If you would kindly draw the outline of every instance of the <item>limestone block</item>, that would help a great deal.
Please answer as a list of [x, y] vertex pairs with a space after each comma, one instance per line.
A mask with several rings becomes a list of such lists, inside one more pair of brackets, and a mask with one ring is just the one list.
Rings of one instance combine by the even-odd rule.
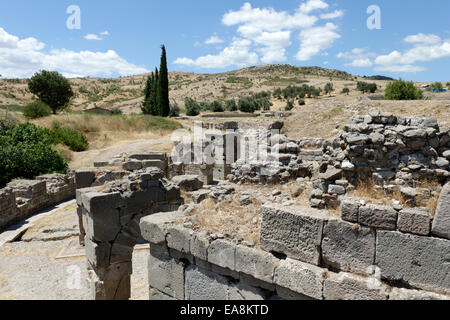
[[105, 268], [109, 266], [110, 262], [110, 258], [111, 246], [109, 242], [105, 242], [97, 243], [90, 239], [86, 239], [85, 247], [86, 249], [86, 257], [88, 262], [92, 267], [97, 268]]
[[403, 232], [416, 234], [419, 235], [429, 235], [431, 226], [431, 220], [429, 212], [421, 209], [414, 208], [412, 209], [404, 209], [399, 212], [398, 219], [398, 229]]
[[445, 239], [450, 239], [450, 183], [447, 183], [442, 189], [437, 208], [432, 227], [432, 233], [437, 236], [447, 238]]
[[342, 201], [341, 216], [344, 221], [346, 221], [356, 223], [358, 222], [359, 211], [360, 203], [354, 200], [346, 199]]
[[101, 242], [106, 242], [113, 241], [117, 236], [120, 231], [121, 227], [120, 221], [119, 210], [115, 209], [110, 209], [110, 211], [102, 214], [92, 214], [89, 212], [87, 216], [87, 233], [93, 240]]
[[359, 227], [349, 223], [336, 220], [332, 220], [327, 222], [324, 228], [322, 244], [322, 255], [324, 263], [334, 268], [344, 271], [360, 273], [366, 273], [368, 268], [374, 264], [375, 254], [375, 230], [365, 227]]
[[130, 171], [134, 171], [139, 170], [143, 168], [143, 165], [141, 161], [132, 160], [132, 161], [125, 162], [122, 166], [124, 170]]
[[230, 288], [229, 289], [229, 295], [228, 299], [234, 301], [245, 300], [256, 301], [260, 300], [264, 300], [266, 299], [266, 295], [264, 291], [262, 289], [253, 287], [248, 284], [241, 281], [239, 283], [235, 284], [231, 284]]
[[83, 168], [75, 171], [75, 177], [76, 187], [77, 189], [81, 189], [91, 187], [91, 186], [95, 179], [95, 174], [92, 168]]
[[208, 250], [210, 243], [210, 242], [206, 234], [199, 233], [195, 233], [191, 238], [190, 244], [190, 248], [191, 254], [200, 259], [206, 261], [208, 260]]
[[151, 244], [150, 247], [150, 254], [148, 262], [148, 270], [149, 274], [148, 279], [150, 286], [172, 297], [180, 300], [184, 300], [184, 265], [168, 255], [167, 247]]
[[200, 268], [192, 264], [191, 266], [187, 267], [185, 273], [185, 296], [186, 300], [228, 300], [229, 296], [228, 292], [229, 286], [229, 282], [225, 277], [218, 275], [213, 272]]
[[278, 264], [279, 264], [279, 260], [269, 253], [264, 251], [253, 248], [242, 246], [237, 246], [236, 251], [236, 271], [245, 273], [252, 276], [257, 279], [265, 281], [270, 283], [273, 281], [273, 277], [274, 271]]
[[431, 292], [418, 290], [414, 290], [402, 288], [398, 288], [394, 287], [391, 292], [389, 296], [389, 300], [409, 300], [407, 301], [416, 300], [450, 300], [450, 296], [444, 295], [439, 294]]
[[319, 210], [305, 207], [284, 207], [276, 205], [266, 205], [261, 208], [262, 217], [260, 242], [263, 250], [270, 252], [276, 252], [285, 254], [289, 257], [316, 265], [320, 264], [320, 248], [324, 223], [328, 220], [326, 214]]
[[166, 237], [168, 247], [176, 250], [182, 253], [188, 254], [190, 253], [190, 249], [191, 235], [192, 231], [181, 226], [171, 226], [168, 230]]
[[382, 229], [391, 230], [395, 230], [397, 221], [397, 212], [392, 207], [376, 205], [369, 204], [359, 208], [359, 223], [366, 226]]
[[198, 175], [184, 175], [182, 176], [177, 176], [172, 179], [173, 183], [178, 186], [183, 190], [188, 191], [195, 191], [200, 189], [204, 186], [202, 180], [201, 182]]
[[376, 243], [376, 264], [381, 270], [382, 277], [394, 281], [403, 281], [415, 287], [427, 290], [433, 290], [450, 292], [450, 266], [448, 262], [450, 250], [450, 240], [434, 238], [378, 230]]
[[271, 300], [284, 300], [301, 301], [314, 300], [313, 298], [309, 297], [285, 288], [277, 286], [276, 291], [277, 295], [271, 298]]
[[313, 265], [294, 260], [288, 258], [288, 259], [280, 261], [280, 265], [275, 270], [274, 279], [274, 283], [279, 286], [289, 289], [293, 291], [312, 298], [322, 300], [322, 292], [324, 279], [326, 274], [326, 270]]
[[212, 242], [208, 249], [208, 262], [217, 265], [221, 267], [230, 269], [231, 270], [235, 270], [235, 258], [236, 246], [228, 241], [218, 239]]
[[339, 273], [329, 273], [324, 283], [323, 295], [325, 300], [387, 300], [388, 296], [388, 292], [387, 287], [378, 280], [374, 278], [363, 277], [349, 273], [341, 272]]
[[168, 228], [172, 226], [174, 222], [178, 219], [182, 219], [184, 216], [182, 212], [175, 211], [173, 212], [164, 212], [155, 214], [142, 218], [140, 222], [140, 227], [143, 238], [152, 244], [161, 244], [166, 242], [166, 236]]
[[119, 192], [111, 193], [106, 193], [91, 191], [91, 189], [85, 189], [85, 191], [80, 193], [81, 200], [82, 204], [90, 214], [96, 215], [100, 215], [108, 212], [113, 209], [117, 209], [124, 206], [124, 201], [121, 196]]

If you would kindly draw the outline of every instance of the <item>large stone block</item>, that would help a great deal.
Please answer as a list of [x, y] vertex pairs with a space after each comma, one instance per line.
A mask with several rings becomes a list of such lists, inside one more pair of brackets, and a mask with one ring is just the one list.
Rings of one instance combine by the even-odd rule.
[[235, 284], [231, 284], [229, 290], [229, 300], [235, 301], [244, 300], [256, 301], [261, 300], [266, 300], [266, 295], [264, 291], [262, 289], [253, 287], [246, 283], [242, 281], [238, 282], [240, 283]]
[[192, 230], [187, 229], [181, 226], [177, 225], [169, 228], [166, 237], [168, 247], [176, 250], [182, 253], [186, 254], [190, 254], [190, 245], [192, 233]]
[[322, 300], [323, 296], [322, 297], [323, 284], [326, 273], [327, 273], [325, 269], [288, 258], [288, 259], [280, 261], [280, 265], [276, 268], [274, 276], [274, 283], [279, 286], [289, 289], [293, 291], [312, 298]]
[[324, 283], [323, 295], [325, 300], [386, 300], [388, 297], [388, 292], [387, 287], [378, 280], [374, 278], [363, 277], [349, 273], [341, 272], [339, 273], [329, 273]]
[[450, 183], [447, 183], [442, 189], [433, 223], [432, 228], [432, 233], [437, 236], [447, 238], [445, 239], [450, 239]]
[[91, 191], [93, 189], [86, 189], [82, 192], [80, 194], [82, 204], [90, 214], [97, 215], [109, 212], [113, 209], [117, 209], [124, 206], [125, 203], [121, 196], [121, 194], [117, 192], [113, 193], [106, 193]]
[[397, 212], [393, 208], [386, 206], [375, 205], [369, 204], [370, 205], [363, 206], [359, 208], [359, 223], [366, 226], [382, 229], [391, 230], [395, 230], [397, 221]]
[[181, 220], [184, 216], [182, 212], [177, 211], [173, 212], [165, 212], [159, 213], [142, 218], [140, 222], [140, 227], [143, 238], [152, 244], [161, 244], [166, 242], [166, 237], [168, 229], [179, 219]]
[[175, 301], [176, 299], [154, 288], [150, 287], [149, 290], [149, 300], [152, 301]]
[[403, 232], [416, 234], [421, 235], [429, 235], [431, 226], [431, 218], [429, 212], [421, 209], [414, 208], [412, 209], [404, 209], [399, 212], [398, 221], [398, 229]]
[[349, 223], [336, 220], [331, 220], [325, 224], [322, 243], [322, 253], [323, 261], [328, 265], [334, 268], [344, 271], [362, 273], [366, 273], [368, 268], [374, 264], [375, 256], [375, 231], [369, 228], [357, 226]]
[[419, 300], [417, 301], [424, 300], [450, 300], [450, 296], [443, 295], [431, 292], [418, 290], [413, 290], [402, 288], [398, 288], [394, 287], [391, 292], [389, 296], [389, 300], [409, 300], [407, 301], [415, 300]]
[[92, 214], [89, 212], [87, 216], [87, 233], [93, 240], [101, 242], [107, 242], [112, 241], [116, 238], [119, 233], [121, 229], [119, 210], [115, 209], [110, 209], [109, 211], [101, 214]]
[[229, 241], [221, 240], [214, 240], [210, 245], [208, 249], [208, 262], [217, 265], [221, 267], [230, 269], [231, 270], [235, 270], [235, 258], [236, 246]]
[[150, 254], [148, 262], [148, 270], [149, 274], [148, 279], [150, 286], [172, 297], [180, 300], [184, 300], [184, 265], [168, 255], [167, 247], [151, 244], [150, 247]]
[[81, 189], [91, 187], [91, 186], [95, 179], [95, 173], [92, 168], [83, 168], [75, 171], [75, 177], [76, 187], [77, 189]]
[[92, 267], [99, 268], [105, 268], [109, 266], [110, 262], [110, 258], [111, 246], [109, 242], [105, 242], [97, 243], [90, 239], [86, 239], [86, 245], [85, 243], [86, 253], [86, 257], [88, 262]]
[[351, 222], [356, 223], [358, 222], [359, 210], [360, 204], [356, 200], [346, 199], [342, 201], [341, 215], [343, 220]]
[[269, 253], [261, 250], [256, 249], [243, 246], [237, 246], [236, 251], [236, 271], [245, 273], [252, 276], [257, 279], [265, 281], [271, 283], [273, 280], [274, 271], [278, 264], [279, 264], [279, 260]]
[[381, 270], [381, 274], [383, 278], [395, 281], [403, 281], [414, 287], [421, 288], [426, 290], [437, 291], [450, 292], [450, 264], [448, 263], [450, 256], [450, 241], [444, 239], [432, 238], [379, 230], [377, 231], [376, 258], [376, 264]]
[[207, 235], [203, 233], [196, 233], [191, 237], [190, 248], [191, 254], [197, 258], [206, 261], [208, 260], [208, 250], [210, 243], [210, 242]]
[[185, 273], [185, 296], [186, 300], [228, 300], [229, 296], [228, 292], [229, 286], [228, 280], [224, 277], [198, 267], [193, 265], [187, 267]]
[[173, 183], [179, 187], [183, 190], [188, 191], [195, 191], [201, 189], [203, 186], [203, 182], [200, 180], [198, 175], [184, 175], [182, 176], [177, 176], [172, 179]]
[[289, 257], [313, 264], [318, 265], [320, 262], [320, 250], [323, 227], [327, 218], [326, 214], [321, 211], [304, 207], [284, 207], [276, 205], [268, 205], [261, 208], [262, 217], [261, 230], [261, 236], [260, 240], [262, 249], [271, 252], [275, 252], [285, 254]]

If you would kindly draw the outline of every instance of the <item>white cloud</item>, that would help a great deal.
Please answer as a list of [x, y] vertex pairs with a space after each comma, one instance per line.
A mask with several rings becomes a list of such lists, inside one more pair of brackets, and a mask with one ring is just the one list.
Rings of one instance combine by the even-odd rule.
[[212, 36], [205, 41], [205, 44], [219, 44], [224, 42], [225, 41], [221, 39], [216, 35], [214, 35]]
[[428, 69], [423, 67], [411, 65], [389, 65], [391, 66], [386, 66], [376, 67], [374, 70], [376, 71], [405, 73], [416, 73], [425, 71]]
[[309, 0], [308, 2], [301, 4], [300, 9], [300, 11], [306, 14], [307, 14], [315, 10], [322, 9], [326, 9], [328, 8], [328, 4], [321, 0]]
[[99, 34], [105, 36], [109, 35], [109, 32], [108, 31], [104, 31]]
[[18, 37], [8, 34], [4, 29], [0, 27], [0, 69], [3, 76], [8, 78], [17, 77], [28, 77], [37, 71], [44, 69], [51, 70], [57, 70], [64, 74], [71, 76], [111, 76], [117, 74], [123, 76], [148, 72], [145, 68], [137, 66], [128, 62], [119, 56], [115, 51], [111, 50], [104, 52], [81, 51], [79, 52], [63, 49], [55, 49], [48, 52], [44, 52], [45, 44], [34, 38], [28, 38], [20, 40]]
[[188, 58], [178, 58], [173, 62], [177, 64], [201, 68], [223, 68], [233, 66], [243, 67], [256, 64], [258, 63], [258, 56], [255, 52], [250, 52], [251, 46], [251, 41], [244, 39], [234, 38], [230, 46], [226, 48], [217, 55], [208, 55], [200, 57], [195, 60]]
[[415, 35], [411, 35], [405, 38], [404, 41], [408, 43], [428, 44], [436, 44], [441, 42], [441, 38], [439, 36], [431, 34], [426, 34], [420, 33]]
[[306, 61], [310, 59], [314, 56], [327, 49], [331, 47], [335, 40], [339, 39], [341, 36], [336, 32], [338, 28], [335, 24], [331, 23], [327, 23], [325, 26], [315, 27], [304, 30], [300, 33], [301, 46], [295, 58], [300, 61]]
[[368, 52], [366, 48], [355, 48], [348, 52], [340, 52], [337, 56], [337, 58], [345, 59], [347, 60], [351, 60], [351, 62], [346, 64], [344, 65], [346, 66], [359, 67], [370, 67], [373, 65], [372, 58], [376, 57], [376, 54], [372, 52]]
[[421, 33], [409, 36], [404, 39], [405, 42], [414, 44], [414, 47], [403, 52], [395, 50], [386, 55], [380, 55], [375, 60], [375, 64], [382, 66], [377, 68], [379, 70], [384, 69], [385, 71], [396, 70], [399, 72], [420, 72], [428, 69], [413, 65], [418, 62], [427, 62], [444, 58], [450, 57], [450, 40], [442, 41], [440, 37], [432, 34], [424, 34]]
[[336, 10], [336, 11], [329, 13], [321, 14], [320, 17], [322, 19], [335, 19], [343, 16], [344, 14], [345, 13], [341, 10]]
[[95, 34], [87, 34], [87, 35], [83, 37], [87, 40], [94, 40], [99, 41], [103, 39], [99, 36]]
[[[240, 38], [251, 42], [246, 50], [240, 50], [240, 61], [270, 63], [283, 62], [287, 60], [286, 49], [292, 45], [291, 38], [292, 32], [303, 29], [306, 33], [320, 37], [312, 40], [305, 36], [300, 38], [302, 45], [301, 55], [306, 61], [318, 54], [323, 54], [322, 50], [330, 47], [335, 39], [339, 37], [334, 24], [327, 24], [319, 29], [313, 28], [320, 18], [312, 15], [312, 11], [326, 9], [330, 6], [322, 0], [309, 0], [300, 4], [298, 8], [291, 13], [284, 11], [277, 11], [272, 8], [255, 8], [248, 2], [244, 3], [242, 7], [236, 11], [231, 10], [223, 15], [222, 22], [225, 26], [237, 26], [237, 32]], [[181, 64], [207, 68], [209, 67], [200, 65], [200, 61], [207, 61], [209, 66], [213, 65], [217, 68], [224, 68], [235, 63], [230, 64], [231, 58], [235, 56], [236, 48], [235, 44], [232, 44], [217, 55], [208, 55], [195, 60], [187, 58], [180, 58], [175, 61]], [[331, 13], [323, 15], [323, 19], [332, 19], [343, 15], [342, 11], [338, 10]], [[217, 61], [222, 61], [224, 65], [220, 66]], [[207, 39], [214, 43], [215, 38]], [[324, 35], [315, 33], [323, 31]], [[247, 54], [246, 60], [241, 56]]]

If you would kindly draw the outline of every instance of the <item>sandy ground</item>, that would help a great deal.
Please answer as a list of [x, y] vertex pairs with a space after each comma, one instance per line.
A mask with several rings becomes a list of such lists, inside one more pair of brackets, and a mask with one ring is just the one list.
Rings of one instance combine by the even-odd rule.
[[[83, 254], [83, 249], [78, 244], [77, 230], [76, 206], [72, 203], [38, 220], [34, 224], [20, 239], [13, 242], [7, 243], [0, 247], [0, 300], [90, 300], [86, 280], [86, 260], [84, 256], [72, 257], [65, 257], [74, 254]], [[133, 255], [132, 300], [148, 300], [147, 260], [149, 250], [142, 249], [136, 250]]]

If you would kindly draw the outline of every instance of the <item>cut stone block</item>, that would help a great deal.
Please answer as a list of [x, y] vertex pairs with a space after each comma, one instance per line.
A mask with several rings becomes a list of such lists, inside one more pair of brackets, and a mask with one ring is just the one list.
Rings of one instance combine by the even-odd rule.
[[119, 211], [115, 209], [110, 209], [110, 211], [102, 214], [94, 214], [88, 213], [87, 218], [87, 235], [96, 241], [101, 242], [107, 242], [112, 241], [116, 238], [119, 233], [121, 229]]
[[398, 229], [403, 232], [421, 235], [429, 235], [431, 226], [431, 220], [429, 212], [425, 210], [415, 208], [413, 209], [404, 209], [399, 212], [398, 221]]
[[432, 229], [433, 234], [443, 238], [450, 239], [450, 183], [447, 183], [443, 188], [441, 192], [436, 212], [433, 222]]
[[349, 273], [342, 272], [338, 273], [329, 273], [327, 278], [324, 283], [323, 295], [325, 300], [387, 300], [388, 296], [388, 292], [387, 287], [378, 280], [374, 278], [368, 278]]
[[90, 213], [94, 215], [98, 215], [109, 212], [113, 209], [117, 209], [125, 205], [125, 203], [121, 196], [119, 192], [113, 193], [106, 193], [90, 191], [92, 189], [85, 189], [80, 193], [81, 201], [85, 209]]
[[148, 270], [149, 274], [148, 279], [150, 286], [170, 296], [179, 300], [184, 300], [184, 265], [168, 255], [167, 247], [151, 244], [150, 247], [150, 254], [148, 262]]
[[434, 291], [446, 292], [450, 292], [450, 264], [448, 263], [450, 256], [450, 240], [411, 235], [397, 232], [389, 232], [379, 230], [377, 233], [376, 256], [376, 264], [381, 270], [381, 274], [383, 278], [395, 281], [403, 281], [417, 288]]
[[83, 168], [75, 171], [75, 177], [76, 185], [77, 189], [90, 188], [95, 179], [95, 174], [92, 168]]
[[362, 273], [367, 273], [368, 268], [374, 264], [375, 256], [375, 231], [369, 228], [356, 226], [349, 223], [336, 220], [331, 220], [325, 224], [322, 243], [322, 255], [324, 263], [334, 268], [344, 271]]
[[173, 224], [176, 221], [183, 218], [184, 216], [182, 212], [174, 211], [176, 212], [164, 212], [155, 214], [142, 218], [140, 222], [140, 227], [143, 238], [152, 244], [161, 244], [166, 242], [166, 235], [168, 230]]
[[363, 206], [359, 208], [359, 223], [366, 226], [382, 229], [391, 230], [395, 230], [397, 221], [397, 211], [390, 207], [386, 206], [373, 205], [369, 204], [370, 205]]
[[210, 242], [206, 234], [196, 233], [191, 237], [190, 248], [191, 254], [200, 259], [206, 261], [208, 260], [208, 250], [210, 243]]
[[359, 210], [360, 205], [359, 202], [352, 200], [347, 199], [342, 201], [341, 218], [345, 221], [356, 223], [358, 222]]
[[99, 268], [107, 268], [110, 264], [110, 258], [111, 246], [109, 242], [105, 242], [97, 243], [90, 239], [86, 239], [86, 257], [88, 262], [92, 267]]
[[390, 300], [409, 300], [407, 301], [416, 300], [450, 300], [450, 296], [443, 295], [431, 292], [418, 290], [412, 290], [403, 288], [399, 288], [393, 287], [389, 297]]
[[327, 219], [326, 214], [319, 210], [305, 207], [284, 207], [276, 205], [269, 205], [261, 207], [262, 218], [260, 243], [261, 241], [261, 248], [269, 252], [275, 252], [284, 254], [292, 258], [316, 265], [320, 263], [321, 256], [320, 251], [323, 227]]
[[190, 249], [191, 235], [192, 231], [185, 228], [181, 226], [174, 226], [169, 228], [166, 237], [168, 247], [176, 250], [182, 253], [188, 254], [190, 253]]
[[274, 256], [267, 252], [260, 250], [243, 246], [237, 246], [236, 251], [236, 271], [240, 272], [245, 273], [252, 276], [257, 279], [265, 281], [270, 283], [273, 281], [273, 277], [274, 271], [279, 262]]
[[229, 284], [226, 278], [193, 265], [186, 268], [185, 277], [186, 277], [185, 284], [185, 296], [186, 300], [228, 300], [228, 290]]
[[182, 176], [177, 176], [172, 179], [173, 183], [179, 187], [183, 190], [188, 191], [195, 191], [201, 189], [203, 186], [203, 182], [200, 180], [198, 175], [184, 175]]
[[149, 300], [152, 301], [172, 301], [176, 300], [175, 298], [171, 297], [160, 291], [151, 287], [149, 289]]
[[236, 246], [230, 242], [223, 240], [214, 240], [210, 245], [208, 249], [208, 262], [217, 265], [221, 267], [230, 269], [231, 270], [235, 270], [235, 258]]
[[322, 292], [324, 279], [326, 274], [326, 270], [313, 265], [294, 260], [288, 258], [288, 259], [280, 261], [280, 265], [276, 268], [274, 276], [274, 283], [282, 287], [287, 288], [293, 291], [312, 298], [322, 300]]

